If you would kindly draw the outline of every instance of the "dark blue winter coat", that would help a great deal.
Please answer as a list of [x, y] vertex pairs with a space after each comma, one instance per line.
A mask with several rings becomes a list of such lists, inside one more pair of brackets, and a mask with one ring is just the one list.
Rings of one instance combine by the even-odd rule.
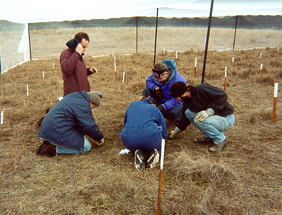
[[161, 62], [165, 64], [166, 64], [171, 71], [171, 73], [167, 82], [165, 83], [157, 82], [159, 81], [155, 78], [153, 73], [150, 75], [146, 81], [146, 85], [150, 90], [154, 91], [154, 89], [158, 86], [159, 86], [163, 94], [163, 98], [161, 102], [163, 107], [164, 107], [164, 111], [166, 111], [175, 107], [183, 103], [179, 101], [178, 101], [173, 97], [169, 95], [172, 84], [178, 81], [181, 81], [187, 84], [187, 82], [184, 77], [181, 76], [176, 70], [177, 67], [175, 63], [172, 59], [166, 59]]
[[150, 103], [149, 99], [145, 99], [141, 101], [135, 101], [130, 104], [126, 112], [124, 119], [124, 129], [119, 133], [126, 148], [133, 152], [138, 149], [148, 150], [157, 149], [160, 154], [161, 146], [161, 140], [166, 139], [168, 135], [166, 130], [167, 130], [165, 119], [159, 109], [151, 104]]
[[87, 135], [95, 140], [100, 141], [103, 137], [103, 135], [96, 124], [91, 111], [89, 98], [85, 90], [79, 92], [74, 92], [66, 96], [51, 109], [44, 118], [39, 131], [39, 137], [50, 142], [61, 146], [79, 150], [83, 149], [84, 145], [84, 135]]

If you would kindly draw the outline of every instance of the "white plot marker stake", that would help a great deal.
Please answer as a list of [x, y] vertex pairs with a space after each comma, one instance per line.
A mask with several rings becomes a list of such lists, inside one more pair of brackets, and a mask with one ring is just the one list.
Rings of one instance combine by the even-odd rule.
[[280, 84], [276, 83], [275, 82], [274, 89], [274, 96], [273, 107], [272, 122], [275, 123], [276, 113], [277, 100], [278, 94], [278, 85]]
[[2, 136], [3, 130], [2, 131], [3, 120], [3, 111], [1, 111], [1, 127], [0, 125], [1, 129], [1, 142], [2, 140]]
[[3, 125], [3, 111], [1, 111], [1, 125]]
[[121, 95], [121, 99], [122, 101], [123, 90], [124, 82], [125, 74], [125, 70], [123, 73], [122, 87]]
[[227, 67], [225, 67], [225, 76], [224, 87], [224, 91], [226, 91], [226, 87], [227, 75]]
[[260, 66], [260, 74], [261, 74], [263, 67], [263, 62]]
[[117, 76], [116, 67], [116, 63], [114, 63], [115, 76], [117, 82]]
[[26, 84], [27, 98], [27, 103], [29, 100], [29, 91], [28, 84]]
[[196, 76], [196, 72], [197, 68], [196, 70], [197, 66], [197, 56], [195, 59], [194, 73], [194, 77]]
[[164, 159], [165, 145], [165, 141], [166, 140], [162, 139], [161, 146], [161, 156], [160, 171], [159, 187], [158, 199], [157, 214], [160, 215], [161, 197], [162, 181], [162, 175], [163, 167]]

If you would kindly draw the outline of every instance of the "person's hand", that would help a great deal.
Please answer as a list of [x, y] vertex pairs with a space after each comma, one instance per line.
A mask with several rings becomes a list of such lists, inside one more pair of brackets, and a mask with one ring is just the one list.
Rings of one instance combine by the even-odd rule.
[[156, 87], [154, 90], [155, 99], [159, 101], [161, 101], [162, 97], [163, 99], [163, 94], [160, 88], [161, 87]]
[[175, 129], [169, 133], [169, 138], [172, 139], [176, 137], [179, 132], [180, 134], [181, 130], [177, 127], [175, 127]]
[[96, 141], [96, 144], [99, 145], [103, 145], [104, 143], [104, 139], [103, 137], [100, 141]]
[[214, 110], [211, 108], [206, 109], [208, 110], [198, 112], [195, 117], [198, 121], [202, 122], [208, 118], [210, 116], [214, 115]]
[[83, 51], [83, 47], [79, 42], [76, 48], [75, 47], [75, 52], [76, 52], [80, 55], [82, 55]]
[[98, 71], [96, 67], [93, 67], [88, 70], [92, 73], [98, 73]]

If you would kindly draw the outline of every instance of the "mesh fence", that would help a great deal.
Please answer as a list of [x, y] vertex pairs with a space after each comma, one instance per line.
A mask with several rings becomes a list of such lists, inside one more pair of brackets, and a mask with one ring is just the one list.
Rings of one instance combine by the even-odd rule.
[[[208, 24], [208, 18], [168, 18], [162, 17], [156, 18], [156, 11], [152, 11], [147, 17], [136, 17], [118, 18], [94, 20], [85, 20], [58, 22], [53, 22], [33, 23], [29, 24], [29, 32], [31, 52], [30, 53], [32, 60], [39, 59], [48, 59], [54, 57], [58, 58], [60, 54], [66, 47], [66, 42], [74, 37], [76, 33], [82, 31], [87, 33], [90, 37], [90, 42], [86, 52], [87, 55], [96, 56], [118, 54], [149, 53], [154, 53], [155, 43], [157, 54], [172, 51], [176, 52], [189, 51], [202, 51], [205, 49]], [[221, 18], [213, 17], [209, 41], [209, 50], [213, 50], [240, 49], [245, 49], [269, 47], [281, 47], [282, 30], [278, 27], [266, 28], [268, 24], [255, 17], [239, 17], [236, 25], [236, 17], [229, 17]], [[19, 50], [22, 38], [28, 39], [25, 33], [26, 26], [22, 24], [7, 22], [6, 28], [2, 28], [1, 32], [1, 52], [2, 72], [26, 60], [29, 55], [29, 50]], [[254, 21], [258, 20], [264, 25], [260, 25]], [[272, 25], [276, 25], [274, 21]]]

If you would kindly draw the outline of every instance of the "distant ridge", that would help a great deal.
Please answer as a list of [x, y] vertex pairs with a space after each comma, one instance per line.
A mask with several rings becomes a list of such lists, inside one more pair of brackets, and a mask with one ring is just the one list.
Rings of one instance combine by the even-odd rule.
[[[139, 27], [151, 27], [155, 26], [156, 22], [156, 17], [128, 17], [126, 18], [97, 19], [89, 20], [63, 21], [64, 22], [52, 22], [32, 23], [29, 25], [31, 30], [51, 29], [66, 28], [79, 28], [83, 27], [87, 28], [92, 27], [135, 27], [137, 22]], [[253, 28], [282, 29], [282, 16], [279, 15], [275, 16], [264, 16], [260, 15], [258, 16], [238, 16], [238, 28]], [[193, 18], [167, 18], [159, 17], [158, 24], [161, 28], [162, 26], [173, 27], [204, 27], [208, 25], [208, 18], [201, 18], [197, 17]], [[234, 28], [236, 20], [236, 16], [227, 16], [222, 18], [218, 17], [212, 17], [212, 27]], [[13, 30], [13, 27], [20, 26], [23, 24], [12, 23], [4, 20], [0, 20], [0, 31], [9, 31]]]

